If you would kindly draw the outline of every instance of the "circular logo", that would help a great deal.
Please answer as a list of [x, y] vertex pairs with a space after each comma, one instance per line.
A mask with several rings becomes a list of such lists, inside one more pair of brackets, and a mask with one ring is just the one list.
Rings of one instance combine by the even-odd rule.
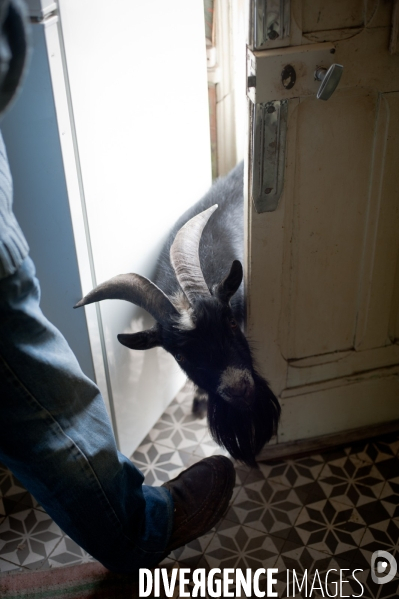
[[[371, 559], [371, 576], [373, 581], [377, 584], [384, 584], [390, 582], [395, 576], [397, 572], [397, 563], [395, 559], [392, 555], [387, 552], [382, 550], [377, 550], [379, 551], [374, 552]], [[386, 572], [387, 572], [384, 576], [380, 576]]]

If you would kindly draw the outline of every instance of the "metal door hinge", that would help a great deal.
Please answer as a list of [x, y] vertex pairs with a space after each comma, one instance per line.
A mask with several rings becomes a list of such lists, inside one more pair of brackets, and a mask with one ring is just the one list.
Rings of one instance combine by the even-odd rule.
[[255, 208], [258, 213], [274, 211], [277, 207], [280, 196], [283, 188], [285, 160], [285, 146], [287, 119], [288, 100], [256, 104], [250, 104], [251, 136], [250, 158], [251, 170], [249, 193], [253, 200]]

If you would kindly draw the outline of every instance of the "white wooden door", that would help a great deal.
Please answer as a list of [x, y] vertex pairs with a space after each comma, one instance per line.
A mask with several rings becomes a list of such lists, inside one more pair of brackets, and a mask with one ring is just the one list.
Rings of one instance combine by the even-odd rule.
[[[282, 442], [314, 437], [391, 421], [399, 418], [399, 261], [399, 55], [395, 53], [397, 25], [391, 3], [375, 1], [295, 0], [290, 3], [282, 0], [274, 15], [266, 15], [261, 0], [254, 3], [252, 21], [267, 22], [264, 37], [258, 34], [255, 40], [262, 51], [249, 52], [248, 69], [251, 120], [249, 130], [250, 155], [246, 171], [248, 336], [252, 339], [261, 371], [268, 379], [282, 404], [282, 419], [277, 441]], [[263, 156], [254, 155], [255, 111], [273, 105], [273, 101], [287, 101], [276, 105], [280, 118], [268, 138], [263, 139]], [[315, 99], [320, 82], [314, 80], [313, 71], [321, 65], [327, 67], [334, 62], [343, 66], [343, 76], [335, 92], [327, 102]], [[275, 160], [275, 185], [259, 177], [259, 170]], [[288, 64], [293, 67], [296, 76], [281, 75]], [[267, 126], [267, 109], [257, 127]], [[254, 202], [257, 192], [264, 197], [256, 209]]]

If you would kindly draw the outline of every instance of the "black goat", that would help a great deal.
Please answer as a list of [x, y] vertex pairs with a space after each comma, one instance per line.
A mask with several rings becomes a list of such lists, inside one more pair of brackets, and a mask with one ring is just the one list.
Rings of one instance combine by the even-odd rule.
[[75, 307], [106, 299], [124, 299], [144, 308], [155, 318], [156, 324], [149, 330], [133, 334], [119, 334], [118, 341], [132, 349], [147, 349], [160, 346], [173, 355], [183, 370], [199, 389], [199, 395], [205, 392], [208, 397], [208, 423], [213, 438], [235, 458], [249, 465], [256, 465], [255, 457], [276, 430], [280, 413], [280, 405], [265, 381], [256, 371], [247, 340], [241, 329], [245, 312], [242, 280], [243, 274], [241, 262], [243, 254], [243, 168], [240, 164], [226, 177], [217, 181], [206, 195], [180, 218], [172, 230], [159, 259], [154, 283], [136, 274], [119, 275], [100, 285], [79, 302]]

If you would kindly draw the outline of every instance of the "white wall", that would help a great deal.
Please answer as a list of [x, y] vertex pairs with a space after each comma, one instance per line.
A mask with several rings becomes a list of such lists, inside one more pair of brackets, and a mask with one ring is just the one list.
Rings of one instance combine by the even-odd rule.
[[[169, 228], [180, 214], [206, 191], [211, 180], [203, 0], [178, 0], [172, 3], [156, 0], [150, 3], [137, 0], [59, 0], [62, 27], [85, 204], [87, 211], [95, 273], [97, 284], [121, 272], [136, 272], [151, 277], [156, 257]], [[133, 352], [117, 343], [116, 334], [144, 327], [142, 311], [125, 302], [109, 301], [100, 304], [121, 450], [131, 454], [184, 381], [172, 359], [159, 350]], [[82, 280], [84, 294], [91, 288], [90, 280]], [[78, 241], [77, 254], [87, 252], [87, 248]], [[100, 353], [95, 351], [94, 360], [102, 360]]]

